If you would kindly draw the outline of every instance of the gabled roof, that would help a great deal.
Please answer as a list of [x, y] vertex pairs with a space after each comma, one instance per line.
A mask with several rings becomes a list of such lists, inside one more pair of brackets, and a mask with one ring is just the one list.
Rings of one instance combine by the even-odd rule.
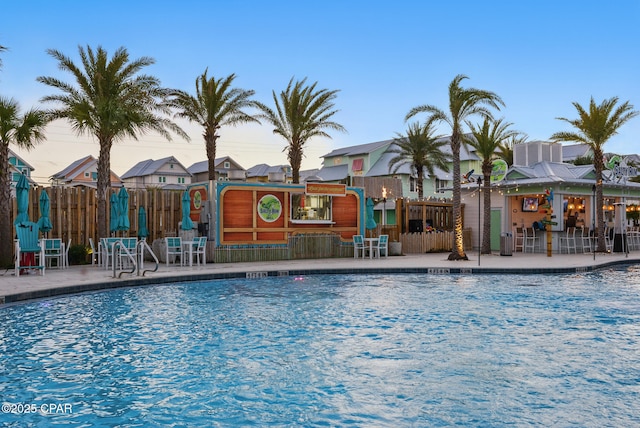
[[386, 140], [382, 141], [347, 147], [336, 149], [329, 153], [320, 157], [324, 158], [340, 156], [353, 156], [363, 154], [367, 154], [372, 152], [382, 147], [387, 146], [392, 143], [393, 140]]
[[51, 178], [52, 179], [71, 181], [79, 175], [85, 173], [83, 172], [97, 163], [97, 159], [90, 155], [87, 156], [77, 160], [73, 162], [68, 166], [64, 169], [52, 175]]
[[[149, 159], [139, 162], [124, 174], [120, 178], [125, 179], [136, 177], [141, 177], [155, 174], [165, 165], [169, 163], [174, 163], [179, 165], [183, 169], [186, 174], [191, 175], [191, 174], [174, 156], [171, 156], [157, 160]], [[180, 173], [176, 173], [176, 175], [180, 175]], [[164, 171], [163, 174], [167, 174]]]
[[319, 171], [319, 169], [311, 169], [309, 170], [299, 171], [300, 178], [300, 182], [313, 181], [323, 181], [322, 178], [317, 175]]
[[27, 162], [25, 160], [10, 149], [9, 148], [9, 153], [8, 158], [11, 159], [12, 157], [20, 161], [20, 163], [21, 163], [32, 171], [36, 170], [35, 169], [34, 167]]
[[345, 179], [348, 175], [348, 164], [343, 164], [341, 165], [323, 167], [318, 171], [316, 175], [324, 181], [336, 181]]
[[272, 166], [265, 164], [258, 164], [246, 170], [247, 172], [247, 177], [265, 177], [269, 175], [269, 173], [277, 173], [286, 172], [287, 177], [291, 177], [291, 171], [289, 165], [280, 165]]
[[[392, 158], [396, 156], [396, 154], [389, 151], [397, 148], [397, 144], [391, 144], [374, 165], [369, 169], [365, 175], [369, 177], [378, 176], [385, 176], [393, 173], [389, 171], [389, 164]], [[462, 143], [460, 153], [460, 161], [477, 160], [481, 160], [476, 154], [475, 149], [468, 144]], [[406, 163], [399, 166], [397, 171], [392, 174], [414, 175], [410, 163]], [[434, 177], [441, 179], [448, 179], [449, 175], [450, 174], [438, 168], [434, 168]], [[451, 155], [451, 149], [450, 144], [445, 144], [442, 148], [445, 153]], [[437, 141], [450, 141], [450, 137], [445, 137]], [[425, 173], [425, 178], [429, 178], [429, 175]]]
[[518, 183], [527, 184], [541, 184], [555, 182], [586, 183], [593, 181], [593, 173], [594, 169], [593, 165], [584, 165], [576, 166], [572, 164], [546, 161], [542, 161], [529, 166], [511, 166], [504, 180], [511, 180], [515, 179]]
[[[228, 161], [232, 163], [240, 169], [243, 170], [245, 169], [242, 167], [229, 156], [225, 156], [220, 158], [216, 158], [214, 161], [216, 171], [227, 171], [228, 169], [224, 167], [224, 162]], [[196, 174], [208, 172], [208, 160], [197, 162], [188, 167], [187, 171], [194, 175]], [[236, 167], [232, 169], [237, 169]]]

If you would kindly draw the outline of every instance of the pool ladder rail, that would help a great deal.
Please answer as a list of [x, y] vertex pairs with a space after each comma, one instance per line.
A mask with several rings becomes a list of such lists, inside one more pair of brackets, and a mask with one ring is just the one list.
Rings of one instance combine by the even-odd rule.
[[[113, 278], [120, 278], [122, 274], [127, 273], [132, 274], [137, 271], [137, 276], [144, 276], [148, 272], [156, 272], [159, 267], [159, 262], [157, 257], [144, 238], [136, 243], [135, 251], [136, 257], [132, 254], [122, 240], [117, 240], [112, 243], [112, 254], [122, 254], [126, 255], [131, 263], [131, 270], [129, 271], [124, 269], [117, 273], [117, 264], [114, 257], [113, 268]], [[144, 270], [140, 272], [144, 264], [144, 253], [145, 249], [150, 253], [154, 260], [156, 268]], [[117, 250], [121, 251], [118, 253], [115, 251]]]

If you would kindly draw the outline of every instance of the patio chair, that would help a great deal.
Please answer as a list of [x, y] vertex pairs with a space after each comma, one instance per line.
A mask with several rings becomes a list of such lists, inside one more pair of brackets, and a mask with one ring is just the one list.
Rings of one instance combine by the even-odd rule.
[[44, 239], [40, 242], [44, 247], [44, 257], [45, 263], [48, 268], [52, 268], [52, 262], [55, 261], [58, 269], [64, 268], [64, 254], [63, 247], [61, 239]]
[[176, 262], [176, 256], [180, 258], [181, 265], [185, 264], [184, 263], [184, 258], [182, 255], [182, 242], [181, 237], [165, 237], [166, 255], [165, 253], [166, 259], [165, 259], [167, 267], [169, 265], [170, 261], [175, 264]]
[[[45, 265], [44, 246], [38, 241], [39, 233], [39, 228], [37, 224], [32, 222], [24, 222], [16, 226], [17, 239], [15, 242], [15, 276], [18, 277], [23, 269], [39, 269], [43, 277], [45, 273]], [[34, 264], [36, 257], [38, 257], [38, 264]]]
[[565, 233], [560, 236], [559, 241], [560, 251], [562, 254], [563, 248], [566, 248], [568, 255], [573, 249], [573, 253], [577, 253], [576, 241], [575, 236], [575, 227], [567, 227]]
[[364, 239], [363, 235], [353, 235], [354, 253], [354, 258], [360, 258], [360, 257], [364, 258], [365, 257], [366, 247], [365, 249]]
[[[206, 247], [207, 237], [197, 237], [192, 240], [191, 256], [196, 258], [196, 264], [199, 265], [199, 264], [206, 265]], [[183, 256], [186, 264], [186, 260], [188, 260], [189, 254], [189, 249], [185, 248], [183, 252]], [[193, 259], [188, 262], [192, 264]]]
[[91, 250], [91, 264], [93, 265], [97, 264], [99, 267], [102, 263], [102, 251], [101, 246], [96, 247], [94, 243], [93, 238], [89, 238], [89, 242]]
[[524, 243], [523, 252], [528, 252], [535, 253], [537, 248], [539, 247], [539, 238], [536, 231], [533, 227], [524, 228]]
[[525, 235], [524, 227], [516, 227], [515, 233], [514, 236], [514, 251], [516, 252], [519, 250], [524, 253]]
[[120, 260], [120, 266], [124, 267], [126, 265], [131, 261], [129, 254], [137, 262], [137, 238], [129, 238], [125, 237], [120, 239], [123, 248], [126, 248], [126, 252], [121, 250], [120, 250], [119, 254]]
[[583, 253], [591, 252], [592, 250], [592, 239], [591, 237], [589, 228], [585, 226], [581, 228], [581, 233], [580, 238], [581, 248]]
[[110, 237], [108, 238], [101, 238], [100, 245], [102, 249], [102, 254], [101, 258], [106, 270], [108, 270], [113, 267], [113, 263], [115, 263], [116, 259], [113, 253], [113, 244], [121, 238]]
[[373, 248], [373, 257], [382, 258], [384, 253], [384, 257], [387, 258], [388, 256], [388, 235], [380, 235], [376, 245]]

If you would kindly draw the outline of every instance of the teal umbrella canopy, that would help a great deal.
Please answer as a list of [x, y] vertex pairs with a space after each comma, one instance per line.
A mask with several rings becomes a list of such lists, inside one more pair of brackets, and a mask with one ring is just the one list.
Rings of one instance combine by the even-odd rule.
[[119, 205], [119, 215], [117, 231], [128, 231], [130, 227], [129, 212], [129, 203], [128, 205], [129, 196], [127, 191], [125, 187], [122, 187], [118, 195]]
[[182, 219], [181, 230], [189, 230], [193, 229], [193, 223], [190, 217], [190, 206], [191, 202], [190, 197], [188, 191], [184, 191], [182, 199]]
[[374, 203], [372, 199], [368, 198], [366, 202], [366, 210], [365, 219], [366, 217], [365, 228], [368, 229], [374, 229], [377, 227], [377, 223], [375, 222], [374, 215]]
[[138, 213], [138, 238], [145, 238], [149, 236], [149, 232], [147, 228], [147, 221], [146, 212], [144, 207], [140, 207]]
[[110, 233], [114, 233], [118, 230], [119, 212], [119, 202], [118, 197], [115, 192], [111, 194], [110, 201]]
[[18, 225], [29, 221], [28, 213], [29, 195], [30, 186], [26, 176], [23, 174], [21, 174], [16, 186], [17, 214], [13, 224]]
[[43, 191], [40, 196], [39, 201], [40, 213], [40, 217], [38, 221], [38, 226], [40, 231], [45, 234], [49, 232], [53, 227], [50, 218], [50, 199], [46, 191]]

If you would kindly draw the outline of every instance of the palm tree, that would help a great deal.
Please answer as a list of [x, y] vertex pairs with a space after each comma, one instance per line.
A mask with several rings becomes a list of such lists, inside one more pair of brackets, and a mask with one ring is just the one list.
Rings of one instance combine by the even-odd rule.
[[508, 166], [512, 166], [514, 162], [514, 145], [525, 143], [528, 137], [526, 134], [521, 133], [517, 133], [499, 144], [497, 151], [497, 156], [502, 159], [506, 162]]
[[452, 128], [451, 143], [453, 170], [453, 201], [454, 235], [455, 239], [452, 253], [448, 256], [448, 260], [469, 260], [464, 251], [463, 230], [461, 207], [461, 198], [460, 151], [463, 134], [462, 126], [465, 120], [471, 116], [477, 114], [484, 117], [493, 118], [489, 108], [499, 109], [499, 105], [504, 105], [502, 99], [493, 92], [472, 88], [461, 88], [460, 83], [468, 77], [464, 75], [457, 75], [449, 85], [449, 116], [434, 105], [424, 105], [416, 107], [410, 110], [405, 119], [405, 121], [419, 113], [426, 112], [449, 124]]
[[[0, 52], [6, 51], [7, 49], [7, 48], [1, 45], [0, 46]], [[2, 68], [2, 63], [3, 65], [1, 58], [0, 60], [0, 68]]]
[[208, 161], [208, 170], [209, 180], [216, 180], [215, 173], [216, 142], [220, 136], [217, 131], [223, 126], [254, 122], [260, 123], [257, 119], [242, 110], [249, 107], [258, 107], [258, 104], [250, 99], [256, 91], [230, 87], [235, 79], [235, 74], [216, 80], [215, 77], [208, 78], [206, 69], [203, 74], [196, 79], [196, 97], [182, 91], [176, 91], [171, 104], [177, 111], [176, 116], [200, 124], [204, 129], [203, 133]]
[[276, 108], [276, 112], [260, 102], [259, 107], [263, 113], [257, 117], [266, 120], [274, 126], [273, 133], [281, 136], [289, 143], [285, 149], [292, 171], [293, 183], [299, 183], [299, 173], [305, 144], [313, 137], [324, 137], [331, 138], [326, 130], [346, 131], [342, 125], [330, 120], [338, 110], [333, 110], [334, 106], [333, 101], [336, 97], [338, 90], [316, 89], [317, 81], [310, 86], [306, 86], [306, 78], [296, 83], [292, 77], [285, 91], [281, 92], [279, 98], [273, 90], [273, 98]]
[[604, 229], [603, 193], [602, 173], [604, 168], [604, 145], [612, 136], [616, 135], [621, 126], [639, 114], [628, 101], [618, 105], [619, 99], [615, 97], [603, 100], [601, 104], [597, 105], [592, 96], [591, 98], [588, 112], [577, 102], [572, 103], [578, 113], [579, 118], [571, 120], [563, 117], [556, 118], [570, 124], [577, 129], [577, 132], [555, 132], [550, 138], [555, 141], [574, 142], [586, 144], [590, 147], [593, 155], [595, 173], [596, 199], [595, 203], [597, 215], [598, 246], [597, 251], [606, 252]]
[[46, 96], [41, 99], [45, 102], [56, 102], [61, 106], [50, 111], [51, 119], [67, 119], [76, 133], [94, 135], [100, 146], [98, 161], [97, 192], [97, 229], [100, 236], [107, 236], [107, 219], [106, 202], [108, 190], [110, 186], [110, 154], [113, 143], [128, 137], [138, 140], [138, 135], [154, 131], [171, 141], [170, 130], [188, 140], [187, 134], [167, 117], [171, 114], [168, 99], [172, 91], [161, 87], [158, 79], [152, 76], [138, 73], [145, 67], [154, 64], [155, 60], [149, 57], [143, 57], [130, 61], [128, 52], [122, 47], [116, 50], [111, 59], [101, 46], [94, 51], [91, 47], [78, 47], [81, 60], [81, 68], [73, 63], [71, 59], [58, 51], [51, 49], [46, 51], [58, 61], [60, 69], [71, 73], [75, 80], [76, 86], [53, 77], [37, 77], [38, 81], [61, 91], [62, 94]]
[[13, 144], [25, 149], [29, 149], [45, 139], [43, 132], [47, 122], [44, 112], [37, 109], [32, 109], [21, 115], [18, 102], [13, 99], [0, 97], [0, 165], [4, 166], [0, 171], [0, 266], [9, 266], [12, 258], [12, 245], [13, 241], [11, 219], [12, 204], [11, 199], [11, 172], [7, 167], [9, 163], [9, 145]]
[[491, 207], [490, 182], [494, 159], [497, 157], [497, 153], [502, 145], [517, 135], [517, 132], [508, 129], [513, 123], [503, 122], [503, 119], [491, 120], [485, 117], [481, 126], [476, 126], [468, 121], [467, 124], [471, 131], [472, 138], [465, 138], [465, 142], [475, 148], [476, 154], [482, 158], [481, 168], [484, 182], [484, 212], [483, 232], [481, 254], [491, 254]]
[[388, 152], [396, 155], [389, 161], [389, 171], [395, 174], [402, 165], [410, 164], [411, 169], [417, 174], [417, 191], [420, 198], [424, 198], [423, 183], [425, 170], [429, 175], [433, 175], [436, 167], [448, 172], [448, 163], [450, 160], [450, 155], [442, 150], [443, 146], [447, 144], [447, 141], [442, 139], [443, 136], [439, 135], [434, 136], [434, 125], [436, 120], [432, 115], [423, 126], [416, 122], [409, 125], [407, 131], [406, 136], [399, 134], [394, 140], [395, 147], [390, 148]]

